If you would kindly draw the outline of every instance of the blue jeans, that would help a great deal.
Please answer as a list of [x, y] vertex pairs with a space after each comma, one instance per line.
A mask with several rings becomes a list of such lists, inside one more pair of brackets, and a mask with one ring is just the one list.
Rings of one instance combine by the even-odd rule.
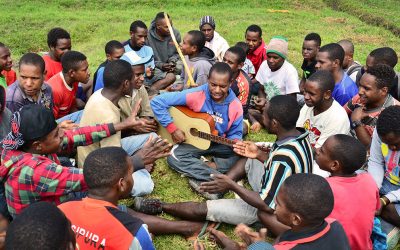
[[[231, 147], [225, 145], [212, 143], [209, 149], [203, 150], [197, 148], [191, 145], [184, 143], [174, 147], [171, 152], [171, 155], [167, 157], [167, 161], [170, 167], [178, 172], [183, 174], [189, 177], [202, 181], [207, 181], [211, 180], [210, 174], [215, 174], [226, 173], [233, 165], [239, 158], [233, 151]], [[207, 164], [200, 159], [200, 157], [205, 155], [211, 155], [214, 157], [213, 159], [217, 166], [217, 169], [210, 168]]]
[[73, 113], [67, 115], [56, 120], [57, 123], [59, 123], [66, 120], [70, 120], [74, 123], [79, 124], [83, 113], [83, 110], [78, 110], [80, 111], [77, 111]]
[[[135, 171], [132, 176], [133, 176], [134, 184], [131, 193], [132, 196], [141, 196], [149, 194], [153, 191], [154, 187], [154, 183], [151, 178], [150, 173], [145, 169], [140, 169], [142, 170]], [[142, 148], [151, 135], [154, 139], [158, 135], [154, 133], [150, 133], [148, 134], [144, 134], [131, 136], [121, 139], [121, 146], [129, 155], [133, 155], [137, 151]]]

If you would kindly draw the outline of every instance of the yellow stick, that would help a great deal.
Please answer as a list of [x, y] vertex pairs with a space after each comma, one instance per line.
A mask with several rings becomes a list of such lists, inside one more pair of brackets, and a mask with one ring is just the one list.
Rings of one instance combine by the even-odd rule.
[[181, 60], [182, 60], [184, 67], [189, 79], [189, 81], [187, 85], [189, 87], [194, 85], [195, 83], [195, 82], [190, 71], [190, 69], [187, 64], [183, 54], [177, 41], [175, 36], [170, 22], [168, 16], [166, 12], [164, 12], [164, 14], [171, 37], [179, 55]]

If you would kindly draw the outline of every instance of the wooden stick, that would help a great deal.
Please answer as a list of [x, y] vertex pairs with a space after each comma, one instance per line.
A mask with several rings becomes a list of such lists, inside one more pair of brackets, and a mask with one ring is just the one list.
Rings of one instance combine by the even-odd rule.
[[189, 87], [194, 86], [195, 84], [195, 82], [189, 68], [183, 55], [179, 45], [174, 34], [173, 29], [169, 20], [168, 15], [165, 11], [164, 14], [168, 28], [170, 32], [171, 37], [179, 55], [181, 60], [182, 60], [187, 76], [188, 74], [189, 81], [187, 85]]

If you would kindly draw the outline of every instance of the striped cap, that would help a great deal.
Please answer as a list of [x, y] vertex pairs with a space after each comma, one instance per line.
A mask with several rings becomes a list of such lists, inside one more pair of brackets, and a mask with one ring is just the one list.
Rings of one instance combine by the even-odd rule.
[[211, 16], [203, 16], [200, 21], [199, 29], [201, 29], [204, 24], [209, 24], [214, 30], [215, 28], [215, 22], [213, 17]]

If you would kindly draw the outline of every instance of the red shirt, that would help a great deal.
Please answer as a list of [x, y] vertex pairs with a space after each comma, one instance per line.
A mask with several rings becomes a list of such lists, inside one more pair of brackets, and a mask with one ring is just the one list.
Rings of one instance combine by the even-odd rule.
[[65, 81], [63, 74], [60, 72], [49, 79], [47, 83], [51, 86], [53, 93], [53, 98], [54, 102], [53, 111], [55, 118], [58, 119], [64, 116], [69, 114], [71, 110], [76, 104], [76, 93], [78, 89], [78, 82], [73, 83], [72, 87], [68, 85]]
[[263, 61], [264, 61], [267, 59], [266, 50], [266, 46], [263, 40], [260, 46], [252, 52], [250, 52], [247, 54], [247, 58], [252, 62], [255, 68], [255, 73], [257, 74], [259, 68]]
[[379, 195], [377, 186], [370, 174], [366, 173], [351, 177], [333, 177], [327, 178], [334, 195], [334, 207], [330, 217], [338, 220], [342, 225], [348, 238], [352, 250], [360, 249], [361, 250], [372, 249], [372, 242], [370, 238], [372, 231], [375, 211], [379, 209], [380, 205]]
[[17, 79], [17, 77], [16, 72], [11, 69], [10, 71], [6, 71], [6, 70], [1, 71], [1, 75], [3, 75], [5, 77], [7, 85], [8, 86], [15, 82]]
[[45, 81], [47, 81], [51, 78], [58, 73], [62, 71], [62, 67], [61, 62], [54, 61], [49, 55], [44, 55], [43, 58], [45, 62], [46, 75], [45, 76]]

